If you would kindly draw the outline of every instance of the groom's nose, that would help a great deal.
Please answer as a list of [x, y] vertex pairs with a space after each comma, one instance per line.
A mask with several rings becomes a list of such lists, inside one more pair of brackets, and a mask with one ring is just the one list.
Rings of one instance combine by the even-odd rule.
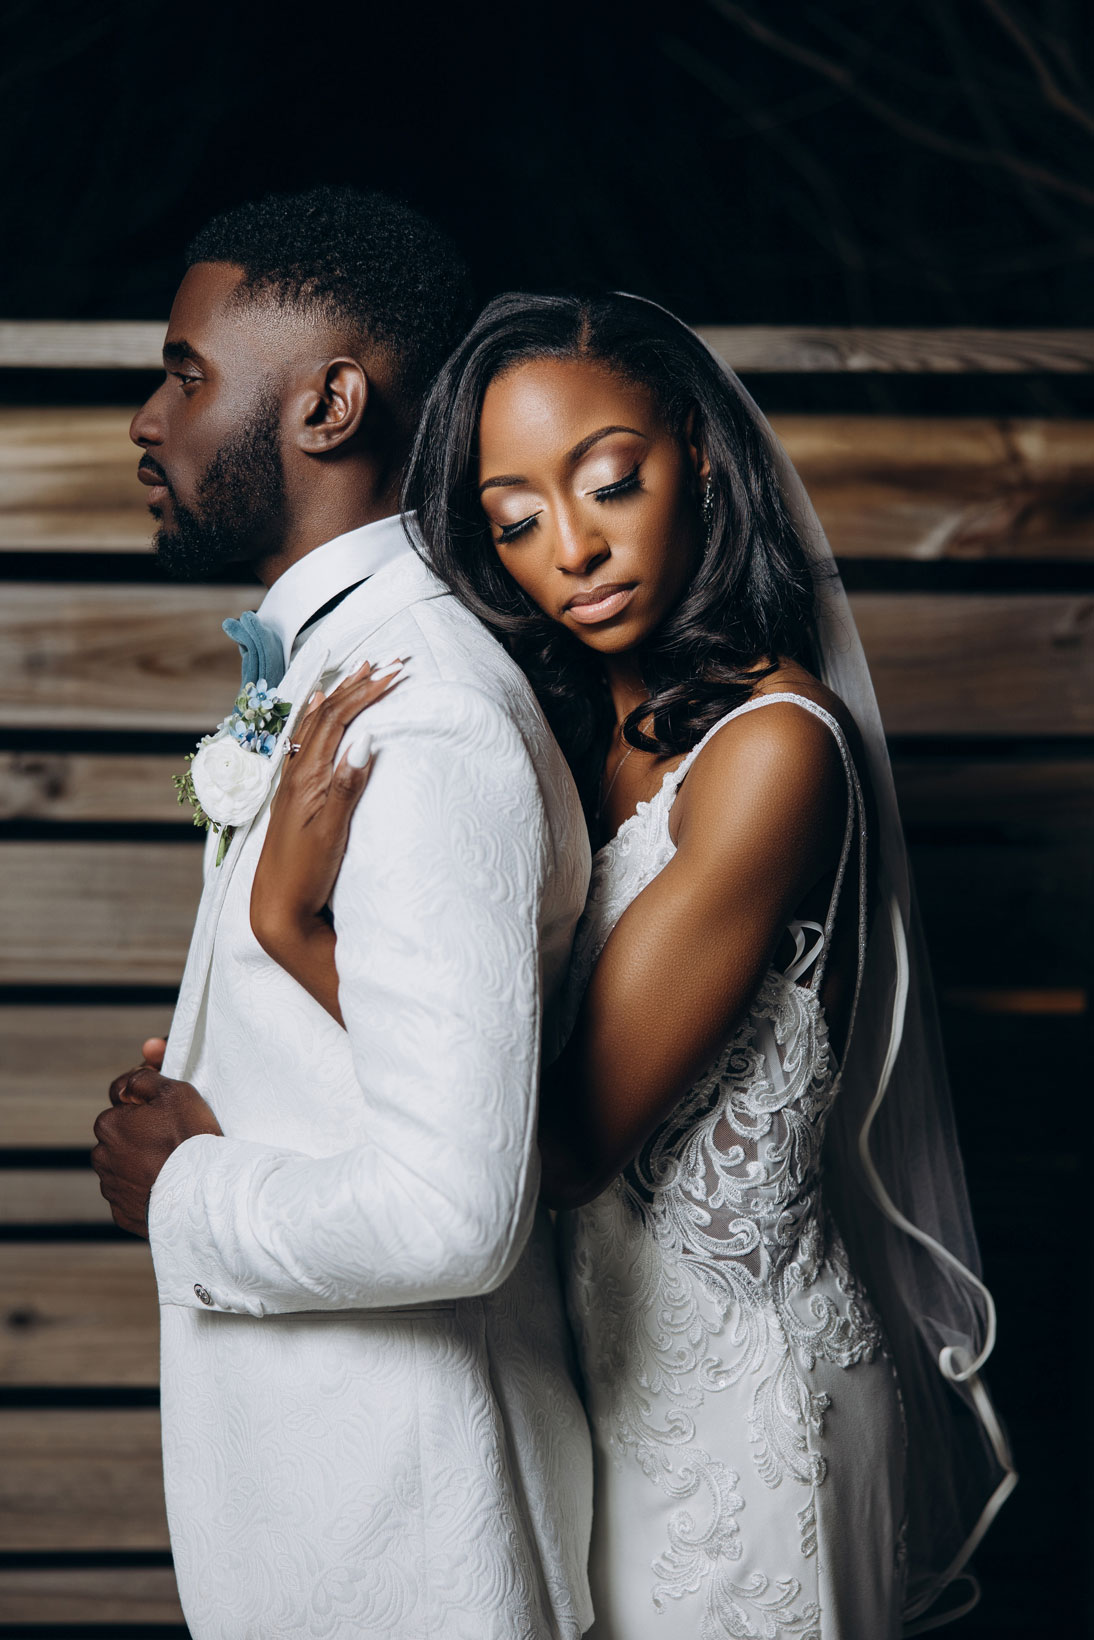
[[132, 418], [129, 430], [129, 435], [132, 442], [143, 449], [161, 444], [163, 440], [163, 418], [159, 412], [160, 388], [150, 396]]

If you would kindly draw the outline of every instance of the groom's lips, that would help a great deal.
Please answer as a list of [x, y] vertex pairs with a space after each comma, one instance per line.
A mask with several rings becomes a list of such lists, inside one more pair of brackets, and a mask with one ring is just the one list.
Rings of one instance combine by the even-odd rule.
[[151, 509], [162, 505], [169, 495], [169, 488], [165, 481], [165, 476], [156, 468], [143, 463], [138, 466], [137, 475], [139, 481], [149, 489], [148, 504]]

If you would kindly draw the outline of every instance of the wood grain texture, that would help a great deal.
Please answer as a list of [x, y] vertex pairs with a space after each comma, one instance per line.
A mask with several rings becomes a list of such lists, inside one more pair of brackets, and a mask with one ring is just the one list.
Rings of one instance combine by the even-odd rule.
[[850, 600], [868, 658], [886, 732], [909, 735], [1066, 735], [1094, 733], [1094, 598], [1062, 595], [954, 594], [950, 595], [862, 593]]
[[[238, 684], [238, 655], [219, 629], [222, 616], [254, 603], [254, 588], [114, 586], [30, 583], [6, 587], [0, 614], [0, 711], [8, 726], [207, 730], [227, 711]], [[1094, 730], [1094, 598], [1061, 594], [859, 593], [851, 601], [875, 679], [887, 731], [902, 734], [1088, 734]]]
[[167, 1035], [172, 1010], [145, 1006], [77, 1006], [0, 1004], [0, 1145], [7, 1147], [56, 1148], [92, 1147], [91, 1127], [95, 1117], [107, 1104], [109, 1083], [121, 1072], [139, 1062], [141, 1042], [150, 1035]]
[[131, 412], [110, 407], [6, 407], [0, 408], [0, 546], [10, 550], [148, 551], [154, 530], [143, 489], [135, 478], [139, 453], [127, 438]]
[[0, 984], [119, 984], [176, 985], [180, 979], [201, 888], [201, 850], [197, 847], [147, 843], [0, 842], [0, 924], [6, 932], [0, 948]]
[[[838, 556], [896, 559], [1044, 557], [1078, 559], [1094, 558], [1094, 422], [1017, 419], [784, 415], [772, 420], [809, 489]], [[143, 490], [135, 480], [137, 453], [128, 441], [128, 411], [111, 408], [0, 407], [0, 550], [147, 552], [152, 531]]]
[[145, 370], [162, 368], [161, 350], [166, 328], [166, 321], [56, 321], [0, 321], [0, 367], [42, 369], [132, 369]]
[[[87, 1169], [20, 1167], [0, 1171], [0, 1225], [30, 1228], [49, 1225], [108, 1225], [113, 1222], [109, 1206], [100, 1191], [98, 1178], [89, 1165]], [[99, 1110], [105, 1108], [107, 1101], [105, 1094], [100, 1093]], [[89, 1130], [86, 1139], [89, 1149], [94, 1140]]]
[[146, 1243], [135, 1238], [127, 1242], [28, 1241], [0, 1244], [0, 1385], [149, 1387], [158, 1383], [158, 1309], [152, 1259]]
[[[724, 358], [740, 371], [808, 373], [815, 372], [1086, 372], [1094, 370], [1094, 332], [1083, 330], [998, 330], [978, 328], [888, 329], [837, 327], [699, 325], [699, 333]], [[111, 321], [0, 321], [0, 368], [159, 370], [165, 322]]]
[[1094, 422], [846, 416], [785, 416], [771, 418], [812, 498], [836, 555], [843, 558], [938, 560], [1015, 559], [1088, 560], [1094, 556]]
[[0, 1449], [5, 1455], [0, 1470], [0, 1552], [63, 1550], [167, 1550], [168, 1536], [163, 1497], [158, 1413], [144, 1409], [31, 1411], [0, 1410]]
[[[191, 827], [190, 810], [178, 804], [171, 777], [181, 768], [178, 756], [35, 752], [0, 752], [0, 820], [35, 819], [62, 822], [174, 822], [183, 828]], [[895, 759], [894, 768], [905, 823], [958, 824], [997, 819], [1002, 813], [1013, 819], [1089, 822], [1094, 812], [1094, 761], [1080, 758], [1045, 761], [951, 757]]]
[[841, 327], [786, 327], [698, 325], [699, 335], [738, 372], [835, 373], [864, 372], [932, 374], [1053, 372], [1084, 373], [1094, 370], [1094, 332], [1083, 330], [999, 330], [963, 327], [936, 329], [884, 329]]
[[10, 726], [193, 729], [206, 732], [228, 712], [239, 685], [239, 651], [221, 631], [221, 620], [257, 603], [256, 588], [169, 586], [160, 587], [30, 583], [5, 586], [0, 611], [0, 710]]
[[[99, 1568], [0, 1569], [0, 1623], [69, 1625], [73, 1638], [87, 1625], [183, 1624], [173, 1571], [168, 1568], [106, 1567]], [[123, 1640], [126, 1630], [121, 1626], [116, 1640]]]
[[0, 752], [0, 820], [39, 819], [61, 822], [86, 822], [117, 821], [192, 824], [190, 805], [180, 805], [171, 779], [184, 765], [179, 756], [27, 752]]

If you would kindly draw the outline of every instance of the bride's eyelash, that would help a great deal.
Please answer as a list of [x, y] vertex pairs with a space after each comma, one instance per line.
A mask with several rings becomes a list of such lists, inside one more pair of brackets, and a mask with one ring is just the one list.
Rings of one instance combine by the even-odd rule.
[[503, 543], [510, 542], [531, 528], [536, 522], [537, 515], [533, 514], [511, 525], [499, 525], [499, 541]]
[[597, 489], [592, 492], [598, 501], [604, 501], [616, 498], [634, 490], [642, 488], [642, 481], [640, 475], [640, 464], [636, 464], [634, 468], [622, 478], [611, 484]]

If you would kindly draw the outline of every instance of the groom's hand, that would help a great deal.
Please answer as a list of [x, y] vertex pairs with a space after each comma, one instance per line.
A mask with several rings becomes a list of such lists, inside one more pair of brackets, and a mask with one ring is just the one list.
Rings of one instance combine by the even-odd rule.
[[111, 1108], [100, 1114], [93, 1127], [97, 1143], [91, 1154], [91, 1162], [99, 1177], [101, 1192], [110, 1204], [115, 1222], [122, 1228], [147, 1239], [147, 1211], [151, 1190], [168, 1156], [187, 1139], [201, 1133], [218, 1135], [222, 1132], [210, 1107], [193, 1085], [165, 1078], [152, 1065], [144, 1064], [118, 1077], [110, 1087]]

